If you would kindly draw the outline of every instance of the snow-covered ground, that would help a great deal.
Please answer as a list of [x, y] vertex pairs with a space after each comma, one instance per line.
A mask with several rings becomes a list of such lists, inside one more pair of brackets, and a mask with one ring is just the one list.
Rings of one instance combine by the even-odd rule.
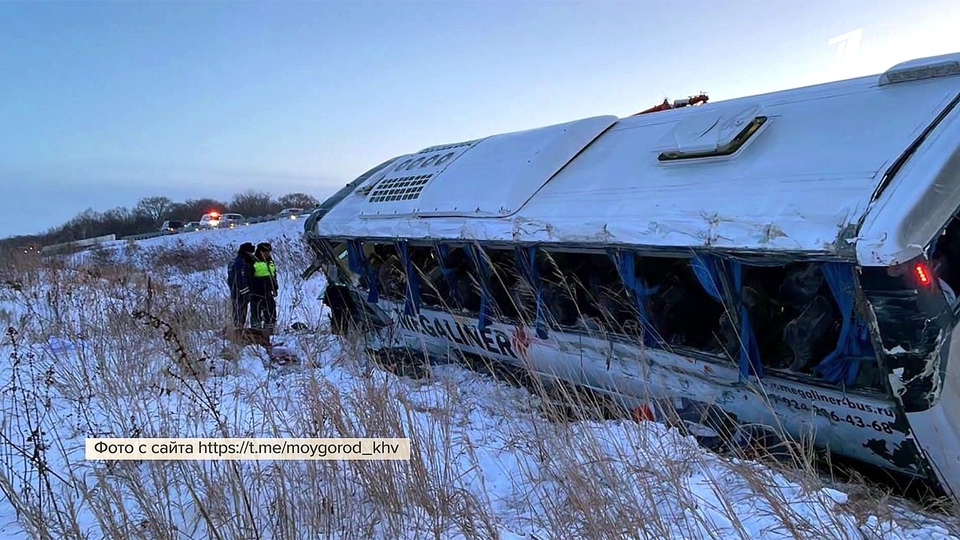
[[[559, 422], [546, 419], [532, 394], [452, 365], [435, 369], [428, 378], [415, 380], [386, 373], [325, 332], [326, 314], [318, 298], [325, 284], [319, 275], [303, 283], [298, 276], [310, 260], [300, 240], [302, 221], [295, 220], [112, 244], [111, 249], [75, 257], [82, 265], [24, 267], [0, 284], [0, 328], [7, 329], [0, 344], [5, 362], [0, 370], [2, 418], [0, 534], [4, 538], [489, 538], [514, 539], [605, 538], [955, 538], [954, 521], [850, 485], [828, 486], [811, 474], [778, 471], [756, 463], [723, 458], [699, 448], [694, 440], [653, 421]], [[107, 437], [410, 437], [411, 461], [84, 461], [84, 438]], [[217, 333], [227, 320], [225, 267], [242, 241], [271, 241], [280, 270], [280, 329], [301, 321], [315, 332], [279, 336], [305, 362], [298, 366], [272, 367], [261, 350], [251, 347], [236, 350], [237, 360], [223, 359], [224, 340]]]

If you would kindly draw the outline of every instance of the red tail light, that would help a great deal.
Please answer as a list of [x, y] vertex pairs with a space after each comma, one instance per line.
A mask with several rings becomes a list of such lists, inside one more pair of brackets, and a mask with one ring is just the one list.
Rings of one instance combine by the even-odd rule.
[[931, 283], [931, 276], [928, 267], [923, 262], [918, 262], [915, 266], [915, 273], [920, 283], [925, 286], [929, 286]]

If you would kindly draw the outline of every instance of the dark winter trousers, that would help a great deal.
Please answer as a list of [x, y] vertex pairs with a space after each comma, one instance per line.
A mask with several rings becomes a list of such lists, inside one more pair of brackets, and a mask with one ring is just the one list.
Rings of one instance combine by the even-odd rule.
[[235, 328], [242, 328], [246, 327], [247, 320], [248, 316], [249, 300], [245, 298], [236, 295], [232, 295], [231, 298], [232, 312], [233, 320]]
[[251, 327], [266, 330], [272, 333], [275, 329], [277, 318], [277, 311], [276, 300], [273, 296], [269, 294], [265, 296], [256, 295], [251, 298]]

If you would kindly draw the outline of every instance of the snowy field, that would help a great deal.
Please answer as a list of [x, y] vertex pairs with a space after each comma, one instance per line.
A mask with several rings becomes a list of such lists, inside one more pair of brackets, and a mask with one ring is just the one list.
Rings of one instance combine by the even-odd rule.
[[[0, 270], [0, 300], [2, 417], [0, 536], [4, 538], [282, 539], [311, 538], [591, 539], [595, 538], [916, 539], [960, 538], [952, 518], [916, 509], [916, 505], [850, 484], [828, 485], [809, 471], [778, 470], [754, 462], [724, 458], [699, 448], [693, 439], [654, 422], [548, 420], [530, 393], [455, 366], [440, 367], [423, 380], [390, 375], [329, 335], [325, 310], [318, 299], [324, 284], [320, 275], [304, 282], [297, 277], [310, 261], [300, 240], [302, 220], [259, 224], [232, 230], [189, 233], [131, 243], [116, 242], [106, 250], [85, 253], [62, 265], [25, 260], [12, 270]], [[84, 437], [410, 437], [411, 461], [84, 461]], [[219, 331], [228, 320], [225, 267], [242, 241], [272, 241], [279, 270], [279, 337], [302, 358], [301, 365], [271, 366], [261, 348], [232, 348], [236, 359], [226, 359]], [[306, 324], [312, 332], [286, 331], [294, 321]]]

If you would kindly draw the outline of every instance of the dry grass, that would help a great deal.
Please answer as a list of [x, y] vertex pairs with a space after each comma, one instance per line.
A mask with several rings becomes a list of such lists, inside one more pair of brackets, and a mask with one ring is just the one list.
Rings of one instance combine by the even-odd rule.
[[[841, 506], [825, 495], [807, 444], [792, 444], [790, 468], [759, 466], [756, 461], [710, 455], [681, 433], [652, 423], [589, 417], [573, 421], [555, 410], [566, 389], [491, 384], [456, 368], [433, 368], [426, 379], [416, 380], [373, 369], [361, 342], [346, 342], [337, 350], [313, 299], [280, 298], [290, 320], [306, 321], [317, 332], [298, 336], [298, 346], [310, 358], [327, 360], [324, 366], [287, 374], [257, 370], [250, 350], [239, 363], [214, 360], [224, 343], [218, 333], [229, 317], [221, 290], [210, 287], [208, 276], [191, 272], [222, 268], [231, 255], [190, 249], [193, 258], [132, 250], [123, 256], [99, 253], [83, 267], [37, 262], [26, 271], [10, 271], [0, 292], [17, 307], [3, 318], [9, 329], [2, 344], [12, 352], [2, 383], [3, 424], [0, 486], [25, 530], [33, 538], [254, 539], [335, 538], [551, 538], [879, 538], [901, 514], [894, 502], [866, 489]], [[202, 461], [84, 462], [82, 437], [410, 437], [411, 461]], [[294, 241], [274, 243], [282, 279], [289, 279], [291, 297], [302, 297], [304, 289], [294, 279], [303, 255]], [[159, 280], [122, 261], [134, 253], [152, 266], [183, 270], [176, 283]], [[612, 407], [609, 402], [588, 403], [577, 393], [582, 412]]]
[[161, 272], [188, 274], [226, 267], [226, 263], [235, 254], [233, 250], [210, 244], [187, 244], [181, 238], [167, 246], [155, 247], [144, 250], [141, 256], [142, 264], [147, 267], [156, 269]]

